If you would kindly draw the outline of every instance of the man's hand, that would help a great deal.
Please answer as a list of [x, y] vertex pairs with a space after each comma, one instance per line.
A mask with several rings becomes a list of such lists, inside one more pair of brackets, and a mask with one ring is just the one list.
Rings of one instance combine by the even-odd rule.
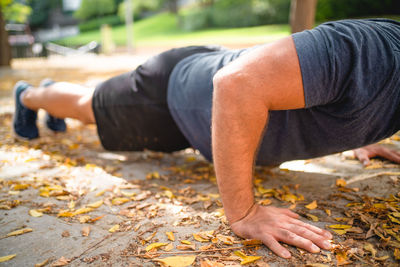
[[400, 164], [400, 153], [394, 150], [388, 149], [380, 145], [376, 144], [374, 144], [367, 146], [363, 147], [353, 150], [356, 157], [356, 158], [362, 162], [364, 166], [368, 166], [370, 163], [370, 159], [374, 157], [381, 157], [393, 162]]
[[328, 240], [332, 239], [332, 235], [327, 231], [321, 229], [298, 220], [299, 215], [287, 209], [283, 209], [274, 207], [265, 207], [257, 205], [254, 205], [248, 215], [244, 218], [231, 224], [232, 230], [239, 236], [245, 238], [256, 239], [260, 240], [275, 253], [283, 258], [287, 258], [291, 257], [291, 253], [278, 242], [279, 241], [301, 248], [313, 253], [320, 252], [319, 248], [330, 249], [331, 246]]

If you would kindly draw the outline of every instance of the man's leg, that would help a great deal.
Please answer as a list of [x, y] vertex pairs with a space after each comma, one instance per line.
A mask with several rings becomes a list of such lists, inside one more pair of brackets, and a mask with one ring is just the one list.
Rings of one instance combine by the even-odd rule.
[[95, 122], [94, 114], [92, 108], [92, 97], [95, 89], [76, 84], [64, 82], [57, 82], [47, 87], [29, 88], [22, 94], [21, 99], [23, 105], [30, 109], [35, 110], [43, 109], [56, 118], [74, 118], [86, 124], [96, 123]]

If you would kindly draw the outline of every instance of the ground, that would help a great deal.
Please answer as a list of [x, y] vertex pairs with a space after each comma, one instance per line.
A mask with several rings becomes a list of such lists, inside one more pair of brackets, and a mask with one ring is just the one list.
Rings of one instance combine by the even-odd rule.
[[[334, 266], [347, 264], [351, 266], [398, 266], [400, 257], [400, 202], [399, 165], [377, 159], [366, 169], [347, 152], [311, 160], [290, 162], [277, 167], [257, 167], [255, 175], [255, 192], [258, 203], [290, 208], [302, 215], [302, 220], [330, 230], [334, 235], [334, 250], [313, 254], [288, 246], [294, 257], [288, 260], [281, 259], [255, 240], [244, 240], [234, 235], [226, 222], [215, 181], [212, 165], [191, 149], [170, 154], [165, 154], [148, 151], [119, 153], [105, 151], [101, 146], [94, 126], [85, 126], [74, 120], [67, 120], [68, 132], [55, 135], [43, 125], [44, 112], [39, 113], [40, 138], [31, 142], [14, 140], [11, 128], [13, 111], [12, 86], [18, 80], [23, 79], [36, 85], [45, 77], [94, 85], [100, 81], [133, 68], [156, 51], [140, 51], [134, 55], [60, 57], [54, 56], [48, 59], [14, 60], [12, 69], [1, 69], [0, 74], [0, 256], [1, 266], [158, 266], [169, 260], [176, 261], [163, 264], [174, 266], [239, 266], [248, 260], [250, 266]], [[399, 149], [399, 136], [395, 136], [382, 142], [387, 146]]]

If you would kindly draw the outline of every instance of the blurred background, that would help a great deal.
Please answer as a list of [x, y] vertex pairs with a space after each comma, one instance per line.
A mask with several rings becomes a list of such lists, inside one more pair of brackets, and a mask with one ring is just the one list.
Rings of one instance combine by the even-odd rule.
[[194, 44], [219, 44], [231, 47], [243, 47], [274, 40], [294, 32], [309, 28], [325, 21], [349, 18], [386, 17], [398, 20], [400, 16], [400, 0], [235, 0], [0, 0], [0, 65], [10, 66], [12, 58], [47, 57], [53, 54], [66, 55], [92, 53], [103, 53], [109, 55], [115, 53], [145, 51]]

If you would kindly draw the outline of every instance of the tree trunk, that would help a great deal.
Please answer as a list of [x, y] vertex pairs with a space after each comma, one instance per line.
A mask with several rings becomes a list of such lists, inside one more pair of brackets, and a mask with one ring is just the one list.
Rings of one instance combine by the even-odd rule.
[[171, 13], [176, 14], [178, 13], [178, 0], [168, 0], [167, 5], [168, 3], [168, 8]]
[[5, 22], [2, 14], [1, 5], [0, 6], [0, 66], [10, 66], [11, 60], [11, 49], [8, 40], [8, 35], [5, 29]]
[[308, 29], [312, 29], [314, 25], [315, 21], [315, 13], [317, 4], [317, 0], [292, 0], [291, 3], [290, 17], [290, 21], [291, 29], [292, 33], [299, 32]]

